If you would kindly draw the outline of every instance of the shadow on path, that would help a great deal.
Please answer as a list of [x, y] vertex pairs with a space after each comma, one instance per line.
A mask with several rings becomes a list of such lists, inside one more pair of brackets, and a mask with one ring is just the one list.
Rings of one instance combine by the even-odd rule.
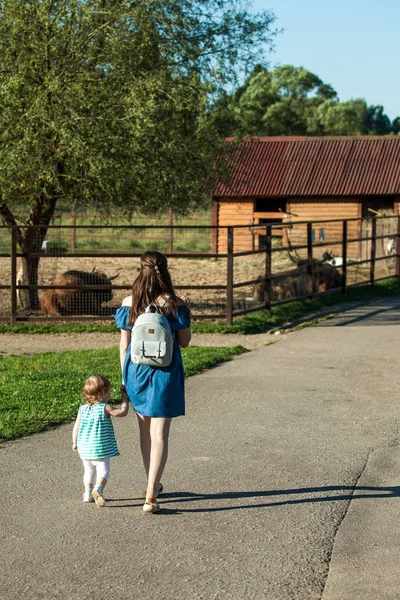
[[346, 313], [339, 314], [334, 320], [321, 322], [318, 326], [331, 327], [341, 327], [354, 324], [359, 325], [373, 325], [377, 326], [390, 325], [400, 325], [400, 303], [396, 306], [391, 305], [386, 307], [380, 307], [374, 311], [368, 311], [366, 307], [360, 307], [355, 309], [351, 309], [351, 316], [346, 317]]
[[[384, 498], [400, 498], [400, 486], [382, 487], [356, 486], [327, 486], [319, 487], [263, 491], [224, 492], [213, 494], [198, 494], [190, 492], [183, 492], [163, 493], [159, 500], [162, 507], [162, 513], [166, 514], [183, 513], [203, 513], [255, 508], [261, 508], [290, 505], [337, 501]], [[197, 502], [211, 502], [223, 500], [240, 500], [254, 498], [268, 498], [279, 496], [303, 495], [311, 493], [312, 497], [287, 499], [267, 502], [221, 506], [216, 506], [193, 508], [169, 508], [166, 504]], [[140, 504], [138, 504], [138, 497], [131, 498], [107, 499], [107, 506], [111, 508], [123, 508], [140, 506], [144, 499], [140, 498]], [[121, 503], [112, 507], [112, 502], [113, 503]]]

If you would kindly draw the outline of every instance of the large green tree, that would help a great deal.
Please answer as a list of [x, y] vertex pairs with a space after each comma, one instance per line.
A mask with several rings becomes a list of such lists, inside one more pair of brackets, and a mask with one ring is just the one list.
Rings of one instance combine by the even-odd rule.
[[[18, 242], [24, 256], [25, 282], [37, 283], [38, 259], [30, 255], [39, 251], [58, 202], [95, 205], [102, 208], [116, 205], [124, 214], [139, 209], [149, 213], [169, 206], [182, 214], [192, 202], [202, 203], [208, 195], [204, 185], [219, 147], [218, 132], [208, 122], [208, 100], [242, 69], [248, 69], [275, 33], [270, 30], [275, 17], [269, 12], [252, 15], [241, 0], [0, 0], [0, 215], [5, 225], [17, 228]], [[37, 292], [30, 292], [30, 308], [38, 308]]]
[[229, 96], [225, 95], [218, 98], [213, 109], [215, 123], [222, 135], [302, 135], [307, 133], [310, 127], [310, 120], [315, 109], [319, 104], [336, 98], [336, 93], [331, 86], [324, 84], [320, 78], [301, 67], [295, 67], [291, 65], [285, 65], [272, 70], [268, 70], [261, 66], [257, 66], [246, 80], [243, 86]]
[[398, 133], [397, 118], [392, 124], [381, 106], [368, 106], [365, 100], [361, 99], [340, 102], [336, 92], [330, 85], [325, 83], [316, 75], [303, 68], [286, 65], [270, 70], [258, 65], [246, 80], [243, 86], [230, 94], [222, 93], [213, 105], [213, 118], [215, 126], [223, 136], [239, 135], [357, 135]]

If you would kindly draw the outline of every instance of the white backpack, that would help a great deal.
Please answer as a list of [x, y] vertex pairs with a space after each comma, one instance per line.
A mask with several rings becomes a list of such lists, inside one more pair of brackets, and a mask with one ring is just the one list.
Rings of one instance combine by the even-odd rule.
[[[163, 315], [158, 312], [158, 306], [152, 303], [145, 309], [145, 313], [138, 316], [132, 329], [131, 344], [131, 358], [134, 363], [139, 364], [150, 365], [156, 367], [166, 367], [170, 365], [172, 361], [174, 342], [173, 334], [168, 319]], [[161, 305], [165, 304], [166, 300], [164, 300]]]

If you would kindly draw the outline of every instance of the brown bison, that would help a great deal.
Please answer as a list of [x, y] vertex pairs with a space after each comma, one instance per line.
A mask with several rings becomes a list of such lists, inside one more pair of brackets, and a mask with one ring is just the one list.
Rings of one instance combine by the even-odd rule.
[[[75, 270], [64, 272], [54, 283], [54, 285], [67, 286], [72, 286], [67, 289], [48, 289], [42, 297], [40, 302], [41, 308], [45, 314], [52, 316], [61, 316], [85, 314], [98, 315], [102, 313], [102, 304], [108, 302], [112, 299], [112, 292], [111, 283], [118, 275], [112, 277], [108, 277], [103, 273], [94, 271], [90, 272], [86, 272]], [[102, 289], [82, 289], [83, 286], [110, 286]]]
[[[300, 297], [306, 296], [308, 292], [307, 261], [303, 260], [297, 260], [297, 268], [277, 274], [272, 279], [271, 286], [272, 300], [274, 301], [294, 299]], [[340, 287], [342, 283], [342, 276], [338, 269], [327, 262], [331, 255], [325, 254], [322, 260], [313, 259], [313, 292], [316, 293]], [[263, 277], [259, 276], [260, 283], [256, 283], [253, 287], [253, 294], [255, 299], [260, 302], [264, 302], [264, 285], [262, 281]]]

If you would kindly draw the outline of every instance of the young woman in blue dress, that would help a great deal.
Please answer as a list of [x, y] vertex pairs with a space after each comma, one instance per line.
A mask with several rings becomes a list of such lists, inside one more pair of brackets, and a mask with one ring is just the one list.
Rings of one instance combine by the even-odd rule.
[[[189, 301], [185, 298], [179, 298], [175, 293], [169, 272], [167, 259], [162, 253], [155, 251], [148, 251], [140, 257], [140, 273], [133, 283], [131, 295], [125, 298], [115, 315], [116, 325], [121, 329], [120, 348], [120, 357], [122, 373], [122, 382], [121, 391], [126, 391], [137, 415], [139, 427], [141, 452], [147, 477], [146, 500], [142, 510], [148, 515], [159, 511], [157, 498], [163, 488], [160, 481], [166, 464], [168, 452], [168, 443], [171, 419], [185, 414], [184, 373], [180, 347], [187, 347], [191, 341]], [[152, 303], [158, 304], [160, 312], [167, 317], [174, 334], [174, 346], [172, 362], [168, 367], [157, 368], [135, 363], [131, 360], [130, 345], [132, 328], [138, 315], [144, 312], [147, 306]]]

